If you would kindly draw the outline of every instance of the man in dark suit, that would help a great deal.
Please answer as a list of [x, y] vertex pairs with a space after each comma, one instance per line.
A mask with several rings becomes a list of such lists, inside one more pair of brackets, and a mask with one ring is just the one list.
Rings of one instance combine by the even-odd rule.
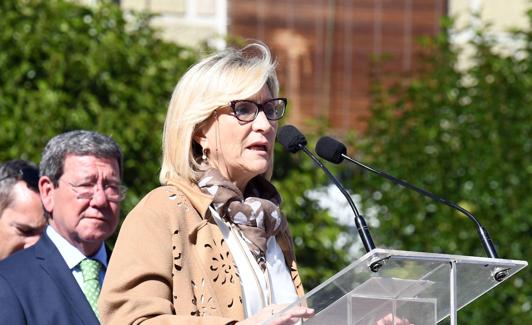
[[85, 324], [90, 325], [99, 323], [97, 307], [96, 303], [107, 265], [108, 257], [104, 241], [112, 235], [118, 223], [120, 204], [125, 194], [125, 188], [121, 185], [122, 163], [122, 154], [117, 144], [110, 138], [95, 132], [85, 131], [71, 131], [52, 138], [45, 147], [40, 165], [39, 189], [42, 202], [49, 224], [39, 240], [34, 246], [16, 253], [0, 262], [0, 324]]

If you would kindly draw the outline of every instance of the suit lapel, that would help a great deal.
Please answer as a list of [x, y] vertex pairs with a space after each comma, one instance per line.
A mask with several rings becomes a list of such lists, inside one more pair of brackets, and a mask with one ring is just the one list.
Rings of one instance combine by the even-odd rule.
[[79, 317], [82, 324], [100, 324], [86, 299], [84, 294], [75, 279], [63, 258], [56, 247], [44, 232], [36, 248], [36, 257], [40, 265], [44, 271], [50, 278], [52, 283], [57, 287], [63, 298], [62, 303], [69, 306], [71, 311]]

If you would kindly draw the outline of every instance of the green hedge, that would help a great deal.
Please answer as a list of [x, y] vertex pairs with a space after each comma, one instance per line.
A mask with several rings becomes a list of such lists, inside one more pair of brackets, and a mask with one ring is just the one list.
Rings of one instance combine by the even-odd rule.
[[38, 162], [45, 143], [56, 134], [74, 129], [96, 130], [113, 137], [123, 149], [125, 158], [125, 181], [129, 189], [123, 210], [127, 212], [137, 202], [139, 197], [158, 184], [162, 127], [168, 102], [175, 83], [187, 68], [196, 60], [197, 54], [193, 51], [159, 39], [156, 31], [148, 26], [149, 15], [131, 15], [128, 22], [118, 7], [108, 2], [94, 8], [83, 7], [70, 2], [51, 0], [46, 1], [32, 0], [25, 1], [5, 0], [0, 3], [0, 149], [0, 161], [21, 157]]

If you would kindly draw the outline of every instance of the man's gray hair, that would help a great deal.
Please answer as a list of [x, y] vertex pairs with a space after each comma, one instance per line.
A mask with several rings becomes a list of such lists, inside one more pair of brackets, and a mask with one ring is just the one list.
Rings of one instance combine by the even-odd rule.
[[33, 190], [34, 192], [39, 193], [38, 186], [38, 178], [39, 172], [35, 164], [29, 161], [16, 159], [8, 161], [0, 165], [0, 216], [4, 209], [12, 202], [13, 198], [12, 192], [13, 188], [18, 181], [24, 181], [29, 189]]
[[94, 131], [80, 130], [75, 130], [55, 136], [49, 141], [45, 147], [41, 158], [40, 167], [40, 175], [49, 177], [55, 186], [58, 186], [58, 182], [64, 171], [64, 162], [67, 155], [84, 156], [92, 156], [102, 158], [115, 159], [118, 163], [120, 175], [122, 175], [122, 153], [117, 143], [111, 138]]

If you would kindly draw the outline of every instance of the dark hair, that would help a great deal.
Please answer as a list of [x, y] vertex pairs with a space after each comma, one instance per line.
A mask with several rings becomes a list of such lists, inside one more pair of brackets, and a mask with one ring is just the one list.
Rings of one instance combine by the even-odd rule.
[[64, 170], [64, 162], [67, 155], [84, 156], [92, 156], [100, 158], [104, 158], [115, 159], [118, 163], [120, 175], [122, 175], [122, 153], [117, 143], [111, 138], [94, 131], [80, 130], [75, 130], [58, 135], [52, 138], [46, 145], [43, 151], [40, 164], [40, 175], [49, 177], [53, 184], [57, 187], [59, 179], [63, 174]]
[[0, 165], [0, 215], [6, 207], [12, 202], [12, 190], [14, 185], [19, 181], [24, 181], [29, 189], [37, 193], [39, 193], [38, 187], [39, 171], [35, 164], [29, 161], [16, 159], [8, 161]]

